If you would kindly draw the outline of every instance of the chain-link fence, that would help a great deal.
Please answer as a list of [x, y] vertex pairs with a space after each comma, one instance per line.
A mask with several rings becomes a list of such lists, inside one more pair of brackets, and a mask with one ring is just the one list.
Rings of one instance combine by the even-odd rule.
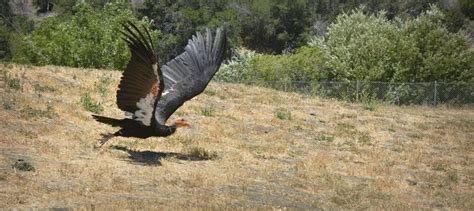
[[272, 88], [279, 90], [291, 92], [297, 92], [303, 94], [328, 98], [332, 98], [344, 100], [352, 102], [362, 102], [370, 100], [377, 100], [399, 105], [408, 105], [410, 104], [431, 106], [441, 104], [459, 105], [474, 104], [474, 84], [461, 82], [455, 83], [426, 82], [422, 83], [381, 82], [352, 81], [344, 82], [324, 81], [313, 82], [315, 81], [267, 81], [265, 82], [259, 81], [257, 82], [245, 82], [248, 84]]

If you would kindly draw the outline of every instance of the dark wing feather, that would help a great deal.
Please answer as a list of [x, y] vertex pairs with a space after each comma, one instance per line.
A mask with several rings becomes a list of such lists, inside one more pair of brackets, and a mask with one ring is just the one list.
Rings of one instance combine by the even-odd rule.
[[166, 120], [186, 101], [203, 92], [209, 82], [219, 68], [223, 60], [226, 47], [226, 34], [224, 29], [220, 28], [216, 30], [216, 35], [214, 39], [210, 30], [206, 30], [206, 36], [202, 36], [200, 32], [190, 40], [185, 48], [185, 52], [175, 58], [162, 67], [164, 82], [164, 92], [159, 101], [155, 110], [155, 117], [159, 124], [165, 124]]
[[163, 89], [162, 84], [158, 96], [151, 95], [151, 90], [154, 85], [160, 86], [161, 72], [158, 64], [158, 60], [154, 50], [154, 46], [149, 32], [145, 29], [146, 34], [142, 33], [132, 22], [128, 22], [123, 25], [125, 31], [122, 32], [124, 39], [127, 43], [131, 53], [131, 58], [123, 72], [117, 93], [117, 105], [121, 110], [133, 113], [135, 119], [146, 125], [150, 124], [151, 119], [155, 102], [159, 97]]

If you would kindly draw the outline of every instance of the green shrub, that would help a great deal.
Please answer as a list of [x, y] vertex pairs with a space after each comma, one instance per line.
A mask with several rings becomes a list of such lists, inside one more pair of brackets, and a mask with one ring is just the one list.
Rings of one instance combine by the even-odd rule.
[[216, 152], [212, 152], [200, 147], [190, 147], [185, 150], [186, 154], [183, 158], [190, 160], [214, 160], [218, 158], [218, 154]]
[[16, 91], [21, 91], [23, 89], [22, 86], [21, 80], [18, 78], [7, 78], [7, 82], [8, 88], [9, 88]]
[[208, 117], [211, 117], [215, 115], [215, 111], [216, 111], [214, 107], [204, 107], [202, 108], [201, 109], [201, 114]]
[[331, 135], [321, 134], [318, 138], [317, 136], [317, 141], [326, 142], [333, 142], [335, 138], [333, 135]]
[[237, 48], [235, 54], [227, 64], [222, 64], [219, 70], [215, 75], [215, 79], [226, 82], [242, 82], [247, 81], [250, 77], [251, 61], [256, 57], [260, 55], [254, 51], [243, 48]]
[[462, 31], [455, 33], [451, 33], [444, 24], [445, 20], [445, 15], [436, 7], [432, 7], [431, 9], [423, 13], [416, 19], [406, 22], [401, 28], [400, 52], [398, 58], [394, 61], [399, 63], [402, 68], [398, 68], [394, 74], [393, 80], [398, 81], [435, 81], [442, 82], [465, 81], [474, 81], [474, 52], [469, 50], [469, 38]]
[[287, 85], [292, 86], [297, 84], [292, 82], [311, 81], [315, 81], [320, 79], [320, 72], [318, 68], [323, 63], [322, 60], [324, 59], [322, 51], [317, 48], [311, 47], [303, 47], [298, 49], [295, 54], [269, 55], [260, 54], [253, 51], [242, 48], [237, 49], [235, 55], [228, 64], [223, 64], [220, 69], [216, 74], [215, 78], [220, 81], [256, 84], [280, 88]]
[[107, 97], [108, 93], [108, 89], [109, 85], [113, 82], [112, 77], [111, 75], [103, 75], [105, 76], [101, 76], [98, 82], [95, 83], [97, 90], [101, 95], [103, 98]]
[[327, 80], [383, 80], [393, 73], [397, 65], [392, 59], [396, 57], [397, 49], [396, 43], [399, 38], [399, 30], [394, 23], [390, 22], [385, 16], [384, 12], [370, 15], [364, 14], [360, 8], [349, 13], [344, 13], [338, 16], [336, 22], [330, 25], [328, 32], [326, 37], [315, 37], [308, 45], [318, 47], [325, 53], [327, 58], [325, 64], [329, 69], [325, 76]]
[[251, 71], [249, 74], [249, 80], [258, 81], [284, 82], [307, 81], [315, 81], [320, 79], [320, 73], [318, 67], [323, 61], [323, 54], [318, 48], [302, 47], [294, 54], [272, 55], [261, 55], [256, 57], [252, 60]]
[[15, 169], [17, 169], [21, 171], [35, 171], [35, 169], [33, 165], [29, 162], [22, 159], [17, 160], [12, 166]]
[[379, 100], [372, 98], [361, 98], [362, 108], [369, 111], [373, 111], [377, 110], [381, 103]]
[[[29, 35], [25, 36], [18, 45], [13, 58], [15, 62], [24, 63], [29, 63], [37, 65], [60, 65], [78, 67], [121, 69], [126, 63], [129, 57], [129, 53], [125, 42], [121, 40], [122, 35], [119, 33], [122, 29], [121, 24], [127, 21], [131, 21], [137, 24], [145, 27], [149, 27], [151, 23], [146, 19], [139, 21], [133, 15], [127, 4], [117, 1], [113, 3], [109, 3], [101, 10], [95, 11], [89, 4], [82, 2], [78, 3], [74, 8], [74, 14], [70, 16], [64, 15], [45, 19], [38, 28]], [[158, 33], [155, 31], [151, 31], [152, 36], [156, 39]]]
[[82, 106], [82, 107], [88, 111], [99, 114], [100, 113], [104, 110], [104, 109], [101, 103], [94, 100], [92, 98], [90, 95], [91, 94], [85, 94], [81, 97], [80, 102]]
[[283, 120], [292, 120], [292, 118], [291, 111], [286, 109], [277, 109], [275, 113], [275, 115], [278, 119]]
[[1, 97], [0, 100], [0, 101], [2, 105], [3, 109], [8, 110], [13, 110], [15, 107], [16, 103], [14, 99], [5, 97]]
[[327, 36], [323, 38], [317, 37], [310, 42], [310, 46], [319, 48], [325, 53], [325, 65], [329, 70], [326, 76], [326, 80], [349, 80], [417, 82], [438, 80], [446, 82], [457, 81], [472, 81], [474, 77], [474, 53], [469, 50], [469, 40], [463, 32], [453, 33], [448, 30], [445, 24], [445, 16], [437, 7], [433, 6], [428, 10], [415, 19], [404, 22], [398, 19], [388, 20], [383, 11], [376, 14], [365, 14], [360, 8], [349, 13], [344, 13], [337, 18], [336, 22], [329, 27]]

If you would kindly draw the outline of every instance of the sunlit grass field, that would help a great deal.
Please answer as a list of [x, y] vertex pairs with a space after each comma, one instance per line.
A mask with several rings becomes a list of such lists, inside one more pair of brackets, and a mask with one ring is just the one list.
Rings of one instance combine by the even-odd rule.
[[206, 208], [225, 209], [246, 208], [281, 209], [285, 208], [304, 209], [412, 209], [429, 208], [474, 210], [474, 108], [423, 107], [415, 106], [400, 107], [380, 104], [370, 110], [363, 105], [310, 97], [258, 87], [212, 82], [204, 93], [188, 102], [171, 117], [184, 117], [190, 121], [191, 127], [179, 130], [172, 137], [141, 139], [115, 137], [99, 148], [99, 140], [118, 129], [94, 121], [91, 115], [94, 111], [108, 117], [123, 118], [123, 113], [115, 104], [115, 94], [121, 73], [117, 71], [78, 69], [51, 66], [37, 67], [3, 64], [0, 68], [0, 208], [76, 208], [95, 209]]

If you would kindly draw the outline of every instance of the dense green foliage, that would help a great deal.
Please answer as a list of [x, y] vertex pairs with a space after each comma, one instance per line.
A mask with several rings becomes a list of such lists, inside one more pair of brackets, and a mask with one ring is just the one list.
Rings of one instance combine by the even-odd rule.
[[293, 54], [271, 55], [260, 54], [247, 49], [238, 49], [235, 56], [226, 64], [223, 65], [215, 77], [217, 80], [229, 82], [254, 83], [258, 83], [261, 84], [269, 81], [272, 82], [276, 81], [279, 82], [306, 81], [316, 81], [322, 79], [323, 75], [320, 71], [320, 64], [324, 62], [324, 57], [323, 53], [320, 49], [311, 47], [301, 47]]
[[470, 81], [474, 79], [474, 54], [469, 49], [469, 39], [461, 32], [453, 33], [449, 31], [444, 23], [444, 15], [438, 8], [434, 7], [421, 14], [418, 18], [404, 22], [397, 20], [388, 20], [383, 12], [374, 15], [366, 14], [360, 10], [356, 10], [350, 13], [345, 13], [338, 17], [337, 21], [329, 27], [328, 33], [325, 38], [317, 38], [310, 43], [313, 47], [322, 49], [325, 53], [326, 60], [324, 65], [329, 68], [326, 80], [355, 80], [378, 81], [409, 81], [416, 82], [437, 80], [446, 82], [457, 81]]
[[246, 6], [250, 8], [250, 13], [243, 20], [241, 35], [244, 45], [259, 52], [272, 53], [279, 53], [288, 48], [292, 48], [303, 45], [306, 41], [313, 16], [312, 11], [307, 9], [310, 5], [310, 1], [306, 0], [257, 0], [247, 5], [243, 4], [242, 6]]
[[[143, 8], [139, 10], [139, 14], [143, 17], [148, 17], [153, 20], [154, 27], [160, 30], [163, 34], [158, 43], [158, 53], [162, 61], [168, 61], [181, 53], [189, 38], [197, 31], [202, 31], [206, 26], [214, 28], [226, 22], [230, 23], [227, 25], [233, 25], [239, 21], [238, 14], [228, 7], [227, 9], [224, 1], [183, 0], [178, 1], [158, 0], [147, 0], [144, 4]], [[230, 41], [235, 47], [240, 44], [236, 37], [234, 30], [229, 30]]]
[[[231, 47], [243, 46], [249, 49], [255, 50], [260, 53], [279, 54], [288, 49], [292, 49], [304, 46], [313, 34], [324, 34], [327, 25], [335, 20], [342, 11], [349, 11], [365, 4], [364, 11], [372, 13], [382, 10], [386, 10], [386, 17], [390, 20], [396, 17], [400, 17], [405, 20], [415, 17], [428, 8], [431, 3], [442, 3], [447, 0], [426, 0], [420, 1], [394, 0], [354, 0], [340, 1], [324, 0], [320, 1], [310, 0], [220, 0], [216, 1], [202, 0], [180, 0], [176, 1], [160, 0], [145, 0], [145, 4], [139, 11], [139, 15], [150, 17], [154, 22], [154, 26], [163, 32], [163, 38], [159, 44], [159, 54], [165, 61], [177, 55], [186, 44], [189, 37], [197, 30], [201, 30], [205, 27], [213, 27], [224, 25], [228, 26]], [[449, 12], [446, 20], [451, 31], [457, 31], [464, 26], [465, 13], [460, 12], [464, 7], [446, 8]]]
[[10, 36], [11, 36], [8, 28], [6, 24], [3, 20], [0, 20], [0, 59], [7, 58], [9, 57], [11, 53], [10, 50], [10, 45], [9, 40], [10, 42]]
[[19, 35], [23, 35], [32, 31], [33, 27], [32, 22], [28, 20], [23, 16], [19, 15], [15, 15], [8, 4], [8, 0], [0, 0], [0, 60], [7, 60], [11, 59], [12, 53], [15, 49], [17, 42], [18, 44]]
[[[77, 3], [84, 2], [85, 2], [90, 5], [94, 8], [99, 9], [104, 7], [107, 3], [112, 2], [117, 2], [117, 0], [33, 0], [33, 4], [36, 8], [37, 9], [37, 13], [46, 13], [52, 11], [54, 11], [62, 13], [70, 13], [74, 11], [74, 7]], [[119, 2], [123, 3], [127, 0], [122, 0]]]
[[11, 18], [9, 17], [13, 16], [13, 14], [9, 5], [9, 1], [7, 0], [0, 0], [0, 14], [2, 19], [6, 19]]
[[[49, 64], [58, 65], [63, 65], [75, 67], [83, 67], [120, 69], [124, 66], [128, 59], [129, 53], [125, 43], [121, 39], [120, 32], [122, 23], [129, 20], [149, 28], [149, 22], [145, 18], [141, 21], [134, 17], [131, 11], [126, 4], [116, 3], [107, 4], [102, 10], [96, 11], [88, 3], [80, 3], [74, 9], [74, 15], [68, 16], [58, 16], [45, 19], [37, 29], [29, 35], [24, 37], [17, 48], [13, 60], [20, 63], [30, 63], [38, 65], [45, 65]], [[157, 38], [157, 32], [152, 30], [152, 36]]]
[[361, 10], [357, 10], [349, 14], [345, 13], [339, 16], [335, 23], [330, 26], [326, 37], [320, 38], [316, 38], [309, 44], [315, 47], [321, 48], [327, 55], [328, 59], [324, 65], [331, 68], [326, 75], [326, 80], [381, 80], [392, 71], [393, 60], [396, 56], [397, 50], [397, 44], [394, 42], [398, 33], [395, 25], [385, 18], [384, 13], [380, 13], [375, 15], [365, 15]]
[[374, 14], [367, 13], [360, 9], [341, 14], [329, 28], [326, 37], [314, 37], [307, 47], [301, 47], [293, 54], [269, 55], [257, 54], [251, 51], [238, 51], [236, 56], [220, 70], [217, 79], [228, 81], [272, 81], [286, 82], [292, 81], [373, 81], [414, 82], [424, 82], [437, 81], [441, 82], [474, 81], [474, 53], [469, 50], [469, 40], [464, 33], [460, 32], [453, 33], [448, 30], [445, 19], [446, 17], [437, 7], [433, 7], [413, 20], [388, 19], [386, 13], [382, 12]]
[[[326, 36], [322, 37], [315, 36], [310, 42], [308, 46], [299, 48], [292, 54], [271, 55], [257, 54], [251, 51], [238, 51], [236, 56], [227, 64], [222, 67], [216, 78], [222, 80], [257, 84], [285, 90], [302, 91], [306, 93], [316, 93], [320, 96], [324, 96], [353, 101], [371, 102], [381, 100], [399, 104], [430, 104], [436, 102], [464, 103], [472, 102], [472, 84], [474, 80], [474, 53], [469, 49], [470, 39], [462, 32], [451, 32], [448, 28], [445, 14], [436, 7], [432, 7], [414, 19], [404, 20], [397, 18], [389, 19], [384, 11], [374, 14], [366, 12], [362, 9], [357, 9], [350, 12], [341, 14], [334, 23], [329, 26]], [[434, 93], [434, 83], [424, 83], [410, 84], [405, 82], [466, 82], [468, 83], [456, 83], [446, 87], [446, 84], [438, 85], [438, 93]], [[369, 83], [374, 81], [383, 81], [387, 83]], [[432, 99], [435, 94], [437, 99]]]
[[13, 15], [13, 14], [8, 4], [8, 0], [0, 0], [0, 60], [2, 60], [6, 58], [9, 58], [11, 54], [11, 48], [10, 43], [11, 35], [10, 30], [8, 26], [8, 22], [12, 19]]
[[469, 38], [462, 32], [451, 33], [443, 23], [445, 19], [444, 14], [436, 8], [433, 8], [412, 21], [405, 23], [401, 29], [401, 35], [406, 47], [409, 48], [404, 52], [409, 52], [414, 55], [405, 55], [398, 60], [404, 62], [405, 68], [402, 68], [395, 72], [393, 79], [397, 81], [439, 81], [443, 82], [464, 81], [474, 82], [474, 52], [468, 49], [470, 45]]
[[[0, 0], [0, 8], [4, 20], [0, 22], [0, 56], [7, 59], [13, 55], [13, 61], [41, 65], [49, 64], [86, 67], [122, 69], [129, 55], [125, 43], [120, 40], [120, 23], [128, 19], [154, 29], [153, 36], [157, 38], [160, 31], [157, 47], [161, 62], [167, 61], [182, 52], [189, 39], [195, 32], [224, 25], [227, 30], [231, 48], [248, 50], [237, 50], [232, 60], [221, 69], [216, 78], [225, 81], [326, 81], [334, 80], [401, 81], [473, 81], [473, 53], [468, 50], [469, 39], [459, 29], [471, 24], [472, 1], [456, 0], [428, 0], [418, 1], [396, 0], [350, 0], [342, 1], [320, 0], [219, 0], [215, 1], [203, 0], [145, 0], [143, 5], [131, 5], [125, 0], [101, 1], [83, 0], [34, 0], [39, 12], [52, 11], [59, 15], [38, 22], [34, 31], [30, 34], [31, 27], [17, 15], [13, 15], [5, 0]], [[444, 12], [439, 9], [428, 10], [430, 3], [438, 3]]]
[[302, 47], [297, 50], [295, 54], [269, 55], [264, 55], [256, 57], [252, 62], [252, 68], [250, 80], [259, 81], [282, 81], [286, 82], [297, 81], [316, 81], [322, 79], [321, 71], [318, 67], [319, 64], [323, 63], [323, 54], [318, 48]]
[[250, 80], [251, 78], [252, 61], [258, 56], [260, 56], [263, 54], [259, 54], [254, 51], [243, 48], [237, 48], [235, 54], [227, 64], [222, 64], [219, 70], [214, 77], [216, 79], [221, 81], [230, 82], [244, 82]]
[[463, 14], [472, 20], [474, 20], [474, 1], [470, 0], [459, 0], [460, 7]]

